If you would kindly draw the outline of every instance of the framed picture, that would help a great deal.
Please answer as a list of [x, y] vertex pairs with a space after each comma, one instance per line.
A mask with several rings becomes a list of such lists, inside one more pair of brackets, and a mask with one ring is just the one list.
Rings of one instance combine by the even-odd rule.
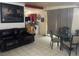
[[42, 17], [41, 20], [41, 22], [44, 22], [44, 17]]

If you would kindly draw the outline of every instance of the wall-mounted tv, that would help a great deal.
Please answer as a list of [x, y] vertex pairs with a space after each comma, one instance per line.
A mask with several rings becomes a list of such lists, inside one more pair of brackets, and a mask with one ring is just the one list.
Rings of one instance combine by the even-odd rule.
[[1, 16], [2, 14], [1, 18], [1, 22], [4, 23], [11, 23], [20, 22], [24, 22], [24, 7], [22, 6], [15, 5], [3, 3], [1, 3], [1, 9], [2, 9], [1, 13], [2, 11]]
[[1, 21], [1, 3], [0, 5], [0, 23]]

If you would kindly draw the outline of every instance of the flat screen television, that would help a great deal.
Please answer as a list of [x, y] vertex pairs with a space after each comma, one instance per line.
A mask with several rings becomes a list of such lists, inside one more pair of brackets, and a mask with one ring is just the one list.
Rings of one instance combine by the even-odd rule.
[[15, 5], [3, 3], [1, 3], [2, 15], [2, 17], [1, 22], [4, 23], [11, 23], [20, 22], [24, 22], [24, 7], [22, 6]]
[[0, 23], [1, 21], [1, 3], [0, 5]]

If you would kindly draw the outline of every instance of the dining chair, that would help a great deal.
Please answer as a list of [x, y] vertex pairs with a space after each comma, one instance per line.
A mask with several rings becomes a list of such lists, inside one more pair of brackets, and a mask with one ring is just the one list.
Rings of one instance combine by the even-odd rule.
[[62, 28], [60, 38], [61, 43], [60, 41], [60, 49], [63, 50], [63, 48], [67, 49], [69, 56], [71, 55], [71, 51], [75, 49], [75, 53], [77, 56], [77, 52], [78, 42], [74, 42], [77, 40], [73, 39], [73, 35], [71, 33], [69, 28], [67, 27], [62, 27], [61, 30]]
[[50, 32], [50, 39], [51, 37], [50, 45], [52, 50], [53, 48], [53, 44], [56, 43], [57, 43], [57, 46], [59, 46], [59, 44], [60, 40], [59, 40], [58, 36], [51, 31]]

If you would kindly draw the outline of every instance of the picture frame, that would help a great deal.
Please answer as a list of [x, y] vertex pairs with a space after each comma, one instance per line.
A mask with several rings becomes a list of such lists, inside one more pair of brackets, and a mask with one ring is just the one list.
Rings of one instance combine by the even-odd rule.
[[41, 20], [41, 22], [44, 22], [44, 17], [42, 17]]

